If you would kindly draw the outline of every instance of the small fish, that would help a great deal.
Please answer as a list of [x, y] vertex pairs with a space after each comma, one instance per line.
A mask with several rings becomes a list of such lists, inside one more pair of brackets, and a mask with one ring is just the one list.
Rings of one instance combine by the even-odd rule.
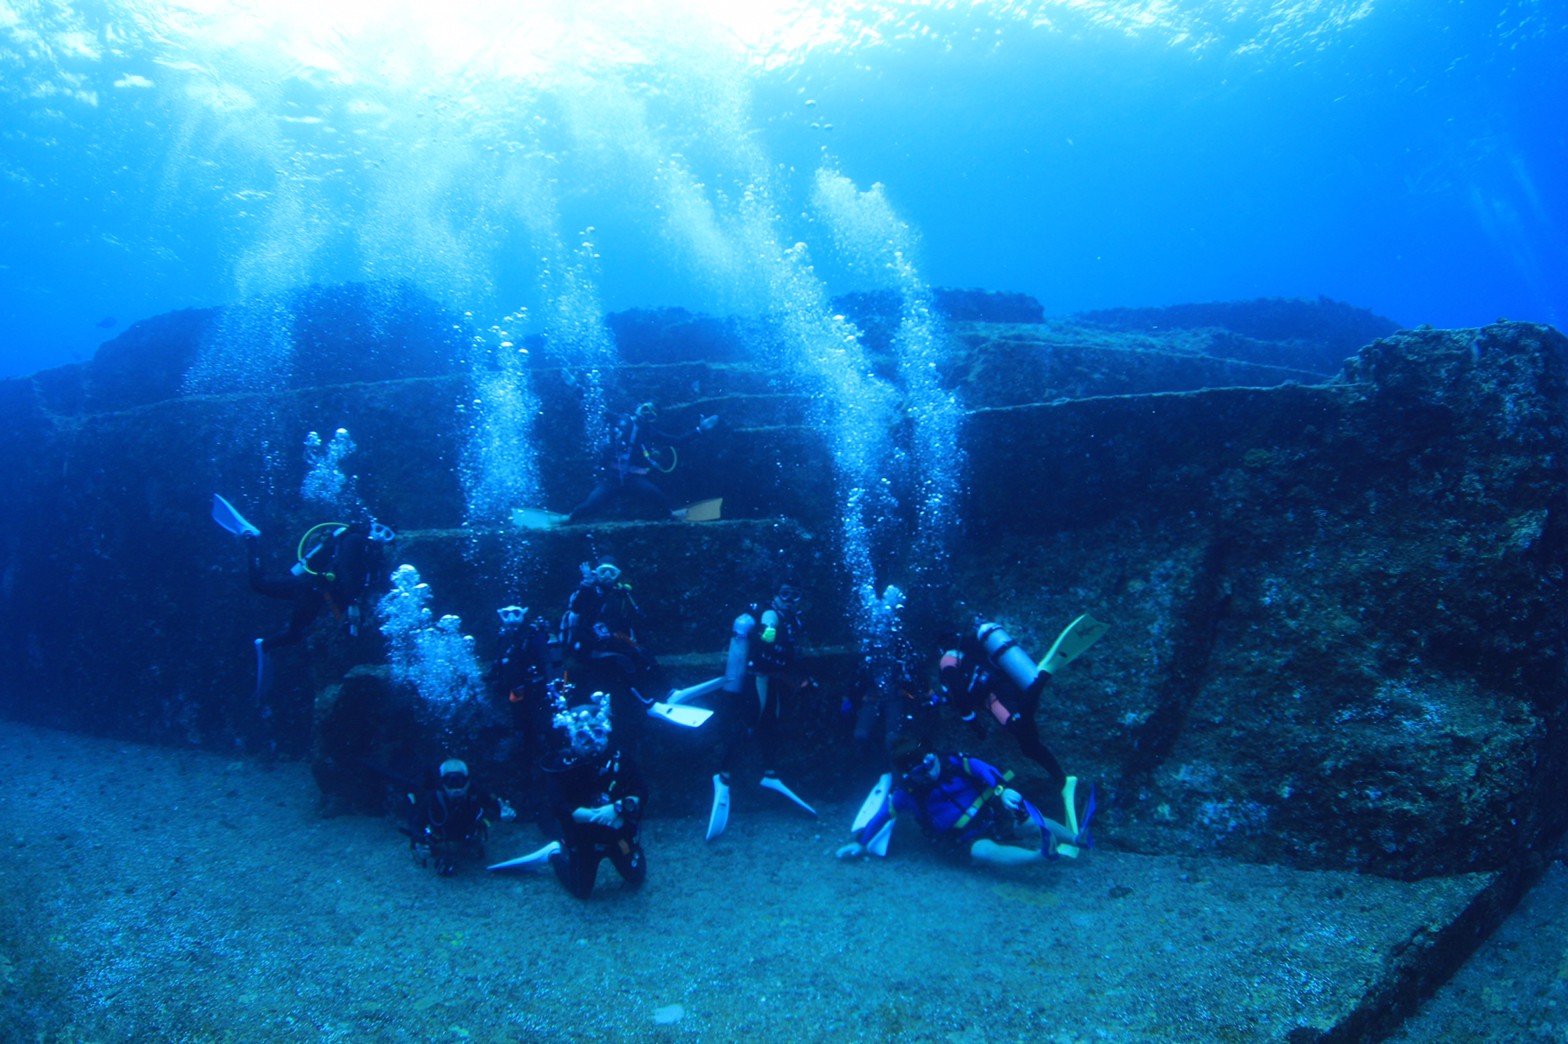
[[106, 316], [95, 323], [96, 327], [102, 329], [110, 329], [114, 327], [118, 324], [117, 318], [112, 316]]

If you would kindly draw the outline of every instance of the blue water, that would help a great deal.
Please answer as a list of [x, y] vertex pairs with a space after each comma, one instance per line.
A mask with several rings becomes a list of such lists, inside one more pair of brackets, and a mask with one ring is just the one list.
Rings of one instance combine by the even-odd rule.
[[812, 184], [824, 168], [868, 192], [877, 182], [910, 241], [923, 285], [1019, 290], [1038, 296], [1048, 313], [1261, 296], [1334, 296], [1410, 325], [1471, 326], [1503, 316], [1562, 324], [1568, 304], [1567, 12], [1550, 2], [1123, 2], [831, 5], [820, 3], [393, 3], [0, 2], [0, 376], [81, 360], [133, 321], [174, 308], [263, 300], [296, 285], [385, 277], [409, 279], [485, 324], [571, 299], [609, 310], [670, 303], [715, 313], [776, 306], [755, 259], [758, 189], [779, 242], [799, 241], [828, 293], [896, 282], [812, 209]]

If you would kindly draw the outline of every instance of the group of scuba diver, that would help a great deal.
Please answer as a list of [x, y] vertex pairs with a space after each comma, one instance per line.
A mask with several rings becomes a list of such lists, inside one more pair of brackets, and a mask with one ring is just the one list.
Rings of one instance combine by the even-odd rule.
[[[637, 638], [642, 614], [613, 556], [599, 554], [589, 533], [592, 555], [558, 620], [513, 604], [500, 609], [497, 650], [485, 679], [496, 700], [507, 707], [530, 785], [542, 781], [553, 837], [541, 848], [487, 867], [498, 872], [551, 869], [571, 895], [587, 899], [606, 858], [631, 890], [641, 886], [648, 870], [639, 834], [649, 789], [635, 757], [648, 719], [713, 733], [716, 756], [706, 840], [722, 837], [729, 824], [733, 779], [753, 741], [762, 771], [758, 785], [813, 818], [818, 812], [779, 777], [786, 700], [816, 691], [818, 683], [796, 671], [803, 629], [801, 592], [791, 583], [778, 584], [766, 601], [745, 605], [734, 618], [720, 675], [680, 690], [664, 686], [658, 660]], [[998, 624], [980, 617], [942, 643], [934, 686], [920, 684], [921, 665], [909, 662], [879, 679], [864, 669], [850, 687], [856, 747], [878, 768], [878, 776], [850, 828], [852, 839], [835, 852], [840, 859], [886, 855], [896, 822], [910, 819], [940, 848], [965, 854], [977, 864], [1016, 865], [1078, 854], [1088, 843], [1094, 793], [1079, 807], [1078, 779], [1067, 774], [1039, 737], [1037, 719], [1042, 693], [1054, 673], [1096, 643], [1108, 626], [1084, 614], [1071, 623], [1038, 663]], [[361, 623], [359, 601], [386, 572], [386, 553], [397, 534], [378, 521], [313, 526], [297, 544], [295, 566], [284, 576], [268, 576], [261, 567], [259, 532], [226, 499], [214, 494], [212, 518], [244, 542], [250, 585], [259, 594], [292, 602], [286, 627], [256, 642], [258, 694], [270, 684], [270, 652], [303, 640], [324, 608], [354, 634]], [[491, 821], [517, 818], [512, 805], [473, 782], [466, 761], [449, 757], [406, 799], [407, 833], [415, 862], [446, 876], [467, 858], [482, 858]], [[589, 497], [568, 516], [513, 517], [529, 528], [559, 525], [601, 513], [622, 496], [669, 519], [683, 519], [648, 477], [655, 440], [672, 445], [711, 429], [718, 418], [706, 417], [684, 436], [655, 433], [651, 403], [618, 421], [605, 468]], [[1055, 820], [1011, 786], [1015, 774], [963, 753], [938, 749], [936, 715], [945, 706], [980, 733], [994, 720], [1044, 774], [1063, 811]]]

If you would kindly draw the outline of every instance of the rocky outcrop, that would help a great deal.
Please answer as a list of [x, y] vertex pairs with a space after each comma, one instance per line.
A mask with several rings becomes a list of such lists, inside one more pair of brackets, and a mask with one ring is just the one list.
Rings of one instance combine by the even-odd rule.
[[[1098, 783], [1105, 841], [1138, 851], [1212, 853], [1303, 867], [1354, 868], [1403, 878], [1515, 867], [1521, 854], [1565, 827], [1548, 785], [1563, 772], [1564, 425], [1565, 340], [1553, 329], [1513, 322], [1470, 331], [1401, 331], [1331, 302], [1210, 306], [1168, 314], [1043, 320], [1018, 301], [950, 294], [940, 377], [961, 401], [968, 486], [951, 560], [952, 588], [913, 637], [929, 650], [937, 615], [956, 625], [976, 611], [999, 619], [1037, 656], [1079, 611], [1114, 621], [1112, 634], [1051, 684], [1041, 731], [1069, 770]], [[265, 720], [253, 705], [250, 639], [280, 622], [284, 609], [247, 591], [239, 547], [206, 518], [211, 492], [223, 491], [255, 517], [274, 565], [286, 566], [299, 532], [322, 518], [299, 497], [303, 433], [351, 428], [357, 495], [403, 533], [396, 559], [411, 562], [489, 655], [494, 607], [513, 601], [559, 611], [587, 551], [584, 527], [531, 535], [464, 523], [462, 407], [472, 396], [458, 320], [403, 290], [351, 288], [307, 294], [286, 309], [295, 363], [259, 385], [190, 381], [222, 312], [180, 313], [133, 326], [91, 363], [0, 384], [0, 653], [0, 711], [38, 723], [220, 748], [268, 746], [312, 758], [325, 791], [348, 806], [368, 799], [364, 763], [428, 758], [446, 745], [505, 746], [501, 709], [473, 716], [461, 737], [430, 729], [412, 695], [387, 681], [380, 638], [317, 634], [311, 649], [277, 656], [279, 701]], [[733, 613], [786, 575], [808, 588], [817, 694], [801, 697], [790, 768], [804, 789], [848, 796], [875, 776], [849, 754], [838, 709], [856, 647], [837, 550], [830, 454], [800, 391], [781, 378], [768, 323], [645, 311], [608, 318], [623, 363], [609, 383], [624, 404], [654, 398], [680, 421], [718, 412], [721, 432], [691, 445], [664, 484], [675, 501], [724, 496], [725, 520], [698, 525], [611, 520], [592, 529], [599, 546], [618, 555], [649, 618], [645, 634], [674, 685], [716, 674]], [[590, 482], [571, 374], [536, 340], [530, 378], [542, 404], [536, 449], [548, 507], [569, 508]], [[670, 734], [647, 744], [664, 811], [697, 807], [711, 757], [700, 734]], [[1040, 784], [1005, 736], [964, 732], [945, 738], [1018, 769], [1026, 788]], [[840, 304], [886, 350], [897, 312], [867, 297]], [[1348, 329], [1381, 332], [1333, 372]], [[911, 565], [893, 538], [887, 580], [904, 581]]]

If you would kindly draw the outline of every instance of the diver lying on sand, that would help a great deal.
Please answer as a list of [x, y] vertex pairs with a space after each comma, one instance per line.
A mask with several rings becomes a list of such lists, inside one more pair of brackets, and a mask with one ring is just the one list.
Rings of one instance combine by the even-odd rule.
[[884, 857], [898, 815], [913, 816], [927, 835], [949, 851], [966, 851], [975, 862], [996, 866], [1020, 865], [1058, 857], [1073, 857], [1090, 844], [1088, 826], [1095, 807], [1092, 790], [1080, 825], [1075, 806], [1076, 777], [1069, 777], [1063, 795], [1070, 824], [1050, 820], [1018, 792], [1007, 786], [1013, 775], [974, 757], [921, 751], [915, 742], [901, 744], [894, 763], [900, 774], [887, 801], [856, 835], [856, 840], [837, 850], [839, 859], [856, 858], [868, 853]]

